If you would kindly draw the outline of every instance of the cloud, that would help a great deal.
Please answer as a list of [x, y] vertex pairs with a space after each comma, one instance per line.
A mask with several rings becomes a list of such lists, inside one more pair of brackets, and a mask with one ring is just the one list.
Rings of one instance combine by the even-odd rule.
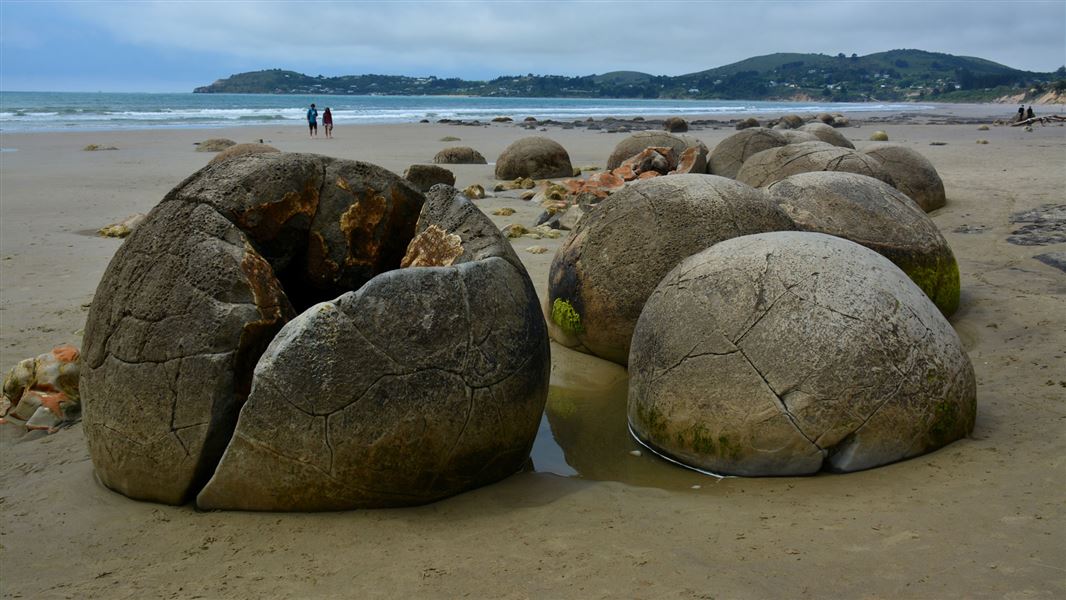
[[867, 53], [905, 47], [981, 56], [1022, 68], [1049, 70], [1061, 64], [1066, 47], [1066, 4], [1059, 2], [655, 2], [444, 2], [266, 3], [244, 2], [204, 3], [111, 3], [70, 5], [80, 16], [125, 42], [142, 46], [210, 52], [268, 66], [296, 66], [334, 73], [374, 72], [479, 73], [488, 75], [521, 72], [580, 74], [630, 68], [659, 74], [679, 74], [717, 66], [755, 55], [779, 51]]

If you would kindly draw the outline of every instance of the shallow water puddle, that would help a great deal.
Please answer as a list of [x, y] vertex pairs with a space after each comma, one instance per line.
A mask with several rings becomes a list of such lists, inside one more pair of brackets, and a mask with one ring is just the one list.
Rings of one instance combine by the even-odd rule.
[[599, 481], [615, 481], [633, 485], [671, 489], [688, 489], [696, 485], [705, 487], [716, 483], [718, 479], [670, 463], [657, 456], [634, 439], [629, 432], [626, 411], [628, 377], [625, 369], [612, 363], [553, 344], [551, 385], [545, 411], [531, 454], [535, 471]]

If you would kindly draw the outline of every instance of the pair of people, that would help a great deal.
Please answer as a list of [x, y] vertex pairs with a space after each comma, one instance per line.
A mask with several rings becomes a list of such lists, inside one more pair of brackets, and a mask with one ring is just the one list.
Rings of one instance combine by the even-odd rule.
[[[318, 114], [315, 103], [312, 103], [307, 113], [307, 117], [309, 128], [309, 134], [312, 138], [317, 135], [317, 122]], [[329, 107], [325, 107], [322, 117], [322, 121], [326, 138], [332, 138], [333, 122], [332, 115]]]
[[1020, 122], [1027, 119], [1031, 119], [1035, 117], [1035, 115], [1031, 105], [1029, 107], [1027, 111], [1023, 105], [1019, 107], [1017, 116], [1016, 121]]

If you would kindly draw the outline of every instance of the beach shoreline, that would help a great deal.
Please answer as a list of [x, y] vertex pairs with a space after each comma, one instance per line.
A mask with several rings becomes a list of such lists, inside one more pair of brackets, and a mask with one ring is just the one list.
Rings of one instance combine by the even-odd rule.
[[[863, 113], [838, 131], [862, 149], [875, 129], [928, 157], [944, 180], [949, 204], [930, 214], [956, 254], [962, 280], [962, 305], [951, 320], [975, 366], [979, 415], [974, 435], [931, 454], [869, 471], [798, 478], [714, 479], [632, 455], [624, 444], [596, 450], [597, 472], [583, 464], [581, 440], [554, 440], [574, 475], [544, 466], [545, 454], [534, 453], [534, 471], [431, 505], [409, 509], [310, 514], [206, 512], [131, 501], [103, 487], [93, 474], [80, 424], [50, 435], [24, 434], [11, 424], [0, 426], [4, 567], [4, 597], [174, 597], [335, 596], [737, 598], [796, 597], [934, 598], [1049, 598], [1066, 596], [1061, 557], [1066, 554], [1062, 481], [1066, 480], [1066, 273], [1033, 257], [1066, 250], [1066, 243], [1030, 247], [1009, 243], [1013, 214], [1063, 202], [1066, 127], [1052, 125], [1024, 128], [991, 125], [1014, 116], [1011, 104], [947, 105], [940, 113]], [[150, 208], [214, 155], [196, 151], [196, 142], [221, 137], [377, 164], [398, 174], [451, 145], [472, 146], [490, 160], [488, 165], [450, 165], [459, 188], [475, 183], [493, 189], [493, 160], [513, 141], [533, 134], [551, 137], [568, 150], [574, 167], [603, 166], [613, 146], [628, 134], [557, 125], [524, 129], [521, 122], [467, 124], [433, 123], [338, 125], [334, 139], [309, 138], [305, 127], [285, 124], [193, 129], [1, 133], [0, 177], [0, 369], [66, 341], [78, 344], [96, 285], [121, 241], [92, 234], [97, 228]], [[621, 368], [552, 344], [552, 397], [586, 404], [588, 423], [595, 423], [599, 402], [617, 401], [626, 377]], [[552, 256], [563, 240], [517, 238], [512, 243], [543, 299]], [[515, 214], [491, 217], [497, 225], [533, 224], [542, 209], [510, 191], [475, 202], [487, 214], [506, 206]], [[712, 148], [736, 129], [723, 123], [705, 123], [688, 132]], [[84, 151], [92, 143], [116, 150]], [[526, 251], [534, 245], [548, 249], [543, 255]], [[689, 114], [691, 121], [724, 119]]]

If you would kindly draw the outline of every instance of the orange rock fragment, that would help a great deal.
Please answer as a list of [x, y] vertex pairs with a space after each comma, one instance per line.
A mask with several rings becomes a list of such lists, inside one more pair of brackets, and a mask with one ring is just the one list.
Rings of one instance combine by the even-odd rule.
[[636, 179], [638, 175], [633, 164], [628, 164], [628, 162], [624, 162], [623, 164], [610, 172], [611, 173], [619, 177], [625, 181], [628, 181]]
[[669, 172], [670, 175], [677, 174], [684, 174], [691, 173], [696, 165], [699, 154], [699, 149], [695, 147], [688, 147], [682, 154], [675, 169]]
[[638, 176], [638, 180], [643, 180], [653, 178], [661, 175], [656, 171], [645, 171]]

